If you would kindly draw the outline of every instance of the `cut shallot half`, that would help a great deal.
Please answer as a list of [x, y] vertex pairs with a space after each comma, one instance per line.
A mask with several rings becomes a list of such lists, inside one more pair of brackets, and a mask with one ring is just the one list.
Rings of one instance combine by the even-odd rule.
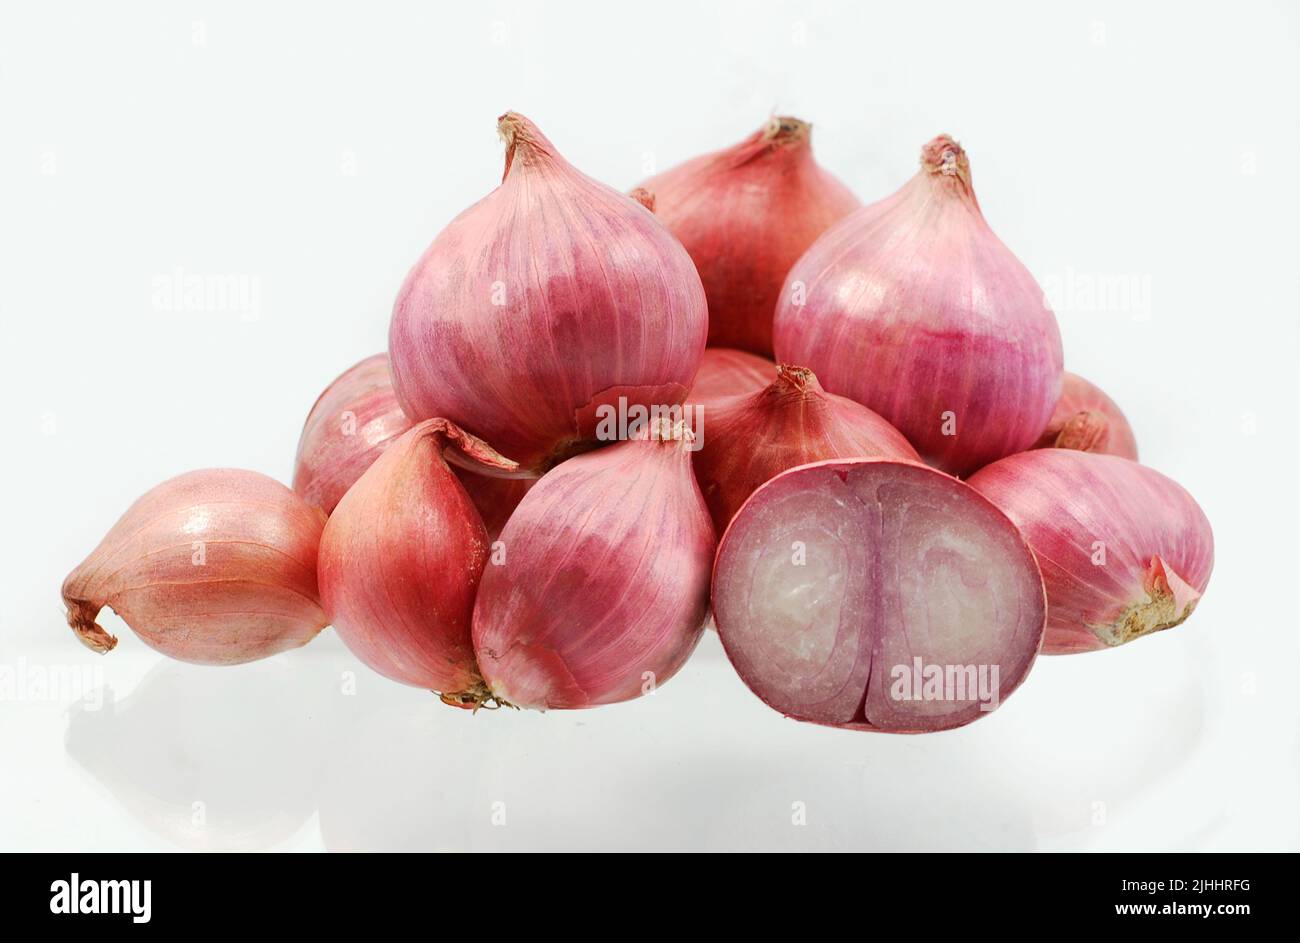
[[992, 710], [1021, 683], [1036, 658], [1043, 636], [1047, 607], [1036, 560], [1010, 520], [975, 490], [948, 475], [917, 464], [877, 459], [838, 459], [800, 466], [778, 475], [755, 492], [733, 520], [719, 547], [712, 583], [714, 617], [725, 650], [744, 682], [771, 707], [793, 718], [832, 726], [891, 732], [921, 732], [959, 727]]

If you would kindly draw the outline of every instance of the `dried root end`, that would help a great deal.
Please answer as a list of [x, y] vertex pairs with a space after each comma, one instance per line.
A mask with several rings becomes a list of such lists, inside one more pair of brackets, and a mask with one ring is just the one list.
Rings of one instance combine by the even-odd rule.
[[479, 709], [494, 710], [504, 707], [518, 710], [517, 706], [494, 694], [482, 680], [475, 682], [471, 687], [459, 692], [439, 694], [442, 703], [461, 709], [469, 709], [476, 713]]
[[763, 137], [767, 141], [779, 144], [796, 144], [807, 140], [811, 132], [811, 123], [789, 116], [775, 116], [769, 120], [768, 124], [764, 127]]
[[67, 621], [77, 637], [87, 648], [99, 654], [104, 654], [114, 649], [118, 642], [117, 638], [99, 626], [95, 620], [99, 610], [86, 603], [75, 601], [68, 601]]
[[1104, 644], [1112, 647], [1124, 644], [1142, 636], [1172, 628], [1182, 623], [1193, 613], [1201, 595], [1182, 580], [1158, 557], [1153, 557], [1147, 579], [1147, 599], [1129, 607], [1112, 624], [1088, 626]]

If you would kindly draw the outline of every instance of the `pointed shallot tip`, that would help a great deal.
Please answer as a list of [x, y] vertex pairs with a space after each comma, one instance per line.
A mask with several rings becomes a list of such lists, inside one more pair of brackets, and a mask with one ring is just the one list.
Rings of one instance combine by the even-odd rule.
[[817, 383], [815, 375], [810, 368], [783, 363], [777, 365], [777, 379], [773, 382], [774, 387], [793, 390], [799, 392], [805, 391]]
[[637, 187], [630, 192], [629, 196], [635, 201], [652, 213], [655, 211], [655, 197], [654, 193], [644, 187]]
[[969, 162], [965, 151], [950, 135], [940, 134], [923, 146], [920, 159], [921, 164], [932, 174], [941, 174], [945, 176], [959, 176], [964, 178], [969, 172]]
[[1105, 416], [1099, 412], [1092, 410], [1083, 410], [1071, 417], [1063, 426], [1055, 441], [1055, 447], [1087, 452], [1100, 450], [1106, 438], [1109, 424]]

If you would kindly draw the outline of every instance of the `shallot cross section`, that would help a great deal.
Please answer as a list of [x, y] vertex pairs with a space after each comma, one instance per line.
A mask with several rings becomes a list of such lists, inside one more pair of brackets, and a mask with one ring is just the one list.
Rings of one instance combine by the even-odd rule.
[[1043, 637], [1046, 609], [1044, 589], [1034, 557], [1010, 521], [988, 501], [964, 483], [920, 464], [879, 459], [849, 459], [818, 462], [786, 471], [758, 489], [731, 522], [717, 553], [712, 585], [714, 618], [725, 650], [744, 682], [771, 707], [795, 719], [846, 728], [895, 732], [922, 732], [962, 726], [992, 710], [1021, 683], [1035, 660]]

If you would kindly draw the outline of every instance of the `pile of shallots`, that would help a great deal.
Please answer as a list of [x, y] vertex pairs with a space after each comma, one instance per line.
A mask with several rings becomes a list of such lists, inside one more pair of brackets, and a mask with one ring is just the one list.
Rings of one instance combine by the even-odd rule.
[[298, 647], [331, 624], [358, 659], [392, 680], [431, 690], [453, 707], [585, 708], [637, 698], [667, 681], [691, 655], [710, 616], [739, 677], [770, 706], [796, 719], [856, 729], [914, 733], [960, 726], [993, 709], [1023, 681], [1038, 654], [1103, 650], [1182, 623], [1205, 591], [1214, 558], [1210, 524], [1179, 484], [1138, 463], [1134, 434], [1116, 403], [1085, 379], [1064, 372], [1059, 328], [1034, 278], [989, 228], [976, 200], [967, 153], [947, 135], [923, 145], [918, 172], [893, 194], [868, 206], [813, 160], [808, 123], [779, 117], [734, 147], [684, 162], [625, 195], [582, 174], [521, 114], [500, 117], [506, 167], [501, 185], [450, 222], [412, 269], [395, 302], [387, 350], [348, 369], [316, 400], [300, 436], [293, 490], [251, 471], [201, 470], [164, 482], [138, 500], [62, 586], [70, 627], [96, 652], [117, 643], [95, 620], [108, 605], [152, 648], [183, 661], [232, 665]]

